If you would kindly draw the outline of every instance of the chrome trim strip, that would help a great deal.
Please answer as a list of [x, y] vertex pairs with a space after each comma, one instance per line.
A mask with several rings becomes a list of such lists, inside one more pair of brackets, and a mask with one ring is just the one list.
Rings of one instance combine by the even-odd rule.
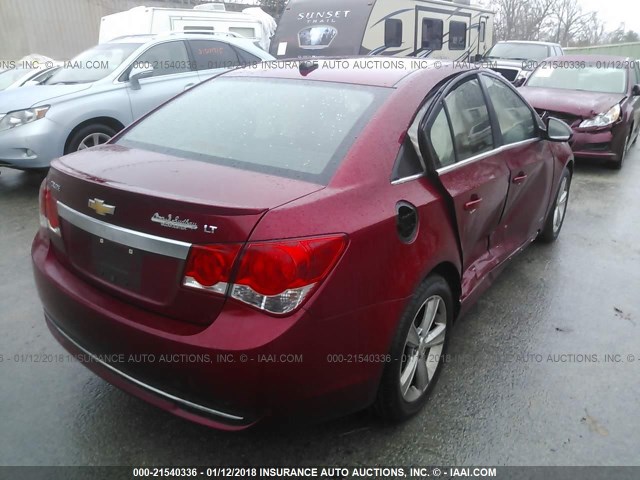
[[398, 185], [406, 183], [411, 181], [416, 180], [425, 176], [425, 172], [424, 172], [417, 174], [407, 177], [402, 178], [391, 182], [392, 185]]
[[227, 419], [237, 421], [241, 421], [245, 418], [222, 412], [191, 402], [175, 396], [151, 386], [121, 371], [101, 360], [97, 356], [80, 345], [61, 329], [49, 315], [51, 325], [55, 327], [60, 334], [77, 348], [93, 360], [117, 375], [133, 383], [142, 388], [152, 392], [166, 399], [174, 402], [206, 413], [210, 415], [217, 416]]
[[187, 258], [191, 244], [152, 235], [128, 229], [107, 223], [96, 219], [75, 210], [58, 201], [57, 204], [59, 216], [80, 229], [104, 239], [136, 249], [184, 260]]
[[536, 138], [529, 139], [511, 144], [502, 146], [498, 148], [469, 158], [453, 164], [436, 170], [439, 175], [447, 173], [460, 167], [483, 159], [493, 155], [499, 154], [514, 148], [534, 143], [543, 140], [537, 136]]

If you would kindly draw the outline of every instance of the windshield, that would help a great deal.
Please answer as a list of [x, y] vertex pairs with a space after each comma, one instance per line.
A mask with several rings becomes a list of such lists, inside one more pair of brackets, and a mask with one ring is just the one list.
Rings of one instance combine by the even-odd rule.
[[545, 65], [535, 70], [529, 79], [526, 85], [529, 87], [539, 87], [572, 90], [581, 90], [590, 92], [607, 93], [625, 93], [627, 86], [626, 69], [589, 66], [582, 68], [553, 68], [549, 65]]
[[73, 59], [64, 63], [64, 66], [48, 79], [45, 83], [50, 85], [57, 84], [67, 84], [90, 83], [103, 79], [117, 69], [135, 50], [142, 45], [139, 43], [116, 43], [112, 44], [105, 44], [99, 45], [82, 53]]
[[358, 86], [299, 80], [257, 79], [234, 77], [217, 79], [206, 83], [180, 96], [137, 124], [116, 142], [121, 145], [185, 157], [211, 163], [325, 184], [329, 181], [337, 166], [368, 120], [372, 111], [382, 102], [389, 90], [385, 88]]
[[0, 91], [4, 90], [18, 80], [23, 76], [34, 70], [35, 69], [30, 69], [14, 68], [0, 73]]
[[485, 58], [495, 58], [519, 60], [544, 60], [550, 56], [549, 47], [545, 45], [520, 43], [498, 43], [489, 50], [485, 56]]

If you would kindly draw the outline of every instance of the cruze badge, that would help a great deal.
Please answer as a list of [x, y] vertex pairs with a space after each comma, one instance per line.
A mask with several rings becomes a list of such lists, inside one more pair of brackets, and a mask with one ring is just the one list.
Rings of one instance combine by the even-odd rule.
[[198, 225], [188, 219], [182, 219], [178, 216], [174, 216], [170, 213], [166, 218], [158, 213], [155, 213], [151, 219], [152, 222], [157, 223], [164, 227], [182, 230], [198, 230]]
[[95, 211], [99, 215], [104, 216], [109, 215], [113, 215], [116, 207], [111, 205], [107, 205], [103, 200], [96, 198], [88, 200], [88, 207]]

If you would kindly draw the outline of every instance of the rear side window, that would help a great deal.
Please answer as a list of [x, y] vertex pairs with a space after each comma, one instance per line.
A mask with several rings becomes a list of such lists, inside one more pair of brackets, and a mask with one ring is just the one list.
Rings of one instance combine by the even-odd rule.
[[376, 110], [388, 95], [390, 88], [356, 86], [325, 82], [263, 78], [221, 77], [213, 81], [203, 83], [165, 105], [134, 126], [118, 140], [118, 144], [236, 168], [309, 181], [321, 184], [327, 184], [340, 162]]
[[441, 20], [425, 18], [422, 22], [422, 48], [429, 50], [442, 50], [443, 28], [443, 21]]
[[403, 29], [402, 21], [399, 19], [386, 19], [385, 24], [385, 41], [384, 45], [387, 47], [399, 47], [402, 45]]
[[488, 95], [495, 109], [503, 139], [504, 145], [515, 143], [536, 137], [537, 134], [533, 114], [529, 107], [506, 85], [501, 81], [482, 74], [482, 80], [487, 88]]
[[441, 108], [430, 128], [428, 138], [435, 154], [436, 168], [446, 167], [455, 163], [455, 154], [450, 127], [445, 110]]
[[232, 46], [226, 43], [212, 40], [189, 40], [196, 66], [198, 70], [204, 70], [228, 68], [236, 67], [241, 63], [235, 50]]
[[449, 50], [464, 50], [466, 47], [467, 28], [466, 23], [462, 22], [451, 21], [449, 28]]
[[461, 161], [493, 149], [493, 133], [486, 103], [478, 80], [474, 78], [464, 82], [447, 95], [445, 102], [451, 125], [457, 160]]
[[262, 59], [246, 51], [241, 48], [236, 48], [236, 52], [239, 58], [241, 66], [252, 65], [257, 64], [262, 62]]

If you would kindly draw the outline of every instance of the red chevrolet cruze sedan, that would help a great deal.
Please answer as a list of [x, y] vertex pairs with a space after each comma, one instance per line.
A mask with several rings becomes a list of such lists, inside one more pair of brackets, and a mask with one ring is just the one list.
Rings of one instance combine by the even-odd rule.
[[488, 286], [506, 261], [538, 237], [551, 242], [558, 236], [565, 217], [573, 168], [569, 127], [554, 118], [543, 122], [511, 85], [495, 73], [445, 64], [440, 67], [414, 69], [410, 62], [388, 68], [369, 59], [269, 65], [229, 72], [188, 91], [154, 111], [105, 145], [55, 160], [41, 190], [41, 227], [31, 248], [35, 277], [49, 328], [58, 341], [97, 374], [122, 389], [178, 416], [220, 429], [244, 429], [269, 416], [329, 418], [375, 405], [382, 416], [401, 421], [422, 408], [441, 368], [453, 322]]

